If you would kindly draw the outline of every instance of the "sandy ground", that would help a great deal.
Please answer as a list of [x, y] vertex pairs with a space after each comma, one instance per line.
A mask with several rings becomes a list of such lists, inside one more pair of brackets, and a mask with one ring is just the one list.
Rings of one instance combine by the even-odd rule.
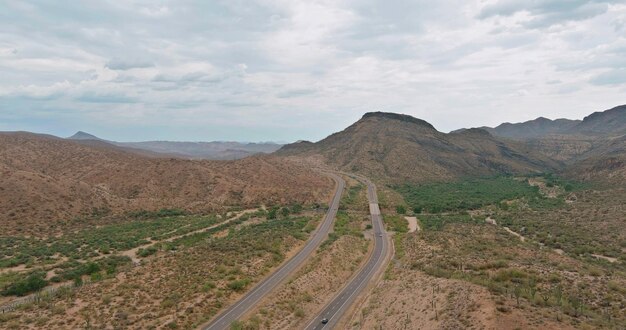
[[611, 263], [614, 263], [618, 261], [618, 259], [616, 258], [605, 256], [597, 254], [592, 254], [592, 256], [599, 259], [603, 259]]
[[503, 229], [512, 235], [516, 236], [517, 237], [523, 242], [525, 241], [525, 237], [516, 232], [512, 231], [510, 228], [506, 227], [502, 227]]
[[418, 224], [417, 218], [415, 217], [410, 217], [406, 216], [405, 218], [408, 222], [409, 229], [409, 233], [412, 233], [418, 231], [418, 232], [422, 230], [421, 229]]
[[[523, 242], [527, 239], [526, 238], [520, 234], [511, 230], [510, 228], [506, 227], [501, 227], [510, 234], [517, 237]], [[486, 223], [497, 226], [497, 221], [494, 219], [490, 217], [487, 217], [485, 220]]]
[[461, 281], [436, 278], [428, 276], [422, 273], [403, 269], [395, 269], [393, 279], [383, 279], [363, 306], [352, 324], [352, 329], [436, 329], [440, 328], [451, 329], [497, 329], [495, 321], [495, 305], [491, 300], [486, 289]]

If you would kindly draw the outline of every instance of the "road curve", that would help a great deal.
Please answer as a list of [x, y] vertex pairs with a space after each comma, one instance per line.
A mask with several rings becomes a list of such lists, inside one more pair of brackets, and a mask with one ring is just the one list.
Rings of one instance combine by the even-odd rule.
[[[388, 252], [389, 245], [383, 225], [377, 198], [376, 189], [375, 185], [365, 178], [357, 177], [366, 183], [368, 188], [367, 192], [374, 235], [374, 250], [365, 266], [360, 271], [342, 290], [321, 312], [314, 317], [306, 327], [307, 330], [320, 329], [331, 329], [335, 327], [341, 318], [354, 302], [358, 296], [364, 289], [376, 272], [384, 265], [386, 256]], [[329, 321], [325, 324], [321, 322], [324, 319]]]
[[210, 323], [200, 328], [206, 330], [222, 330], [230, 328], [231, 323], [239, 319], [269, 293], [291, 274], [298, 269], [301, 264], [312, 254], [326, 237], [331, 228], [337, 212], [341, 198], [342, 193], [345, 187], [345, 182], [340, 176], [330, 173], [325, 173], [329, 176], [336, 182], [336, 189], [323, 222], [318, 227], [314, 232], [312, 236], [302, 249], [295, 255], [254, 287], [235, 303], [217, 316]]

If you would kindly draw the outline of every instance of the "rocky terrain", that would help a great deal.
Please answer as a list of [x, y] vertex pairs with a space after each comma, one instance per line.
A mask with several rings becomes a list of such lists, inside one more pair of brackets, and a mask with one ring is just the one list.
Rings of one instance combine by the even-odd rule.
[[394, 183], [441, 180], [469, 176], [538, 172], [557, 169], [560, 164], [539, 153], [533, 151], [521, 143], [498, 138], [481, 129], [473, 129], [447, 134], [439, 132], [429, 123], [409, 116], [389, 113], [376, 112], [365, 114], [362, 119], [344, 130], [334, 134], [316, 143], [301, 142], [284, 146], [277, 153], [278, 155], [307, 157], [322, 156], [325, 163], [340, 170], [362, 173], [376, 179]]
[[[519, 141], [525, 144], [530, 148], [559, 161], [565, 162], [577, 168], [584, 168], [595, 172], [596, 166], [600, 174], [588, 173], [588, 176], [601, 176], [604, 171], [603, 167], [608, 166], [614, 168], [619, 165], [615, 157], [622, 153], [626, 148], [624, 137], [626, 133], [626, 105], [621, 105], [608, 110], [595, 112], [581, 120], [573, 120], [563, 119], [551, 120], [542, 118], [522, 123], [514, 124], [506, 123], [494, 128], [482, 127], [493, 135]], [[602, 165], [603, 161], [609, 163]]]
[[93, 143], [86, 145], [50, 136], [27, 133], [1, 133], [0, 138], [0, 172], [3, 178], [0, 182], [0, 218], [5, 234], [13, 233], [18, 230], [51, 234], [48, 230], [57, 223], [83, 217], [121, 214], [130, 211], [167, 209], [176, 208], [196, 213], [222, 209], [234, 205], [241, 207], [265, 204], [311, 203], [325, 200], [332, 187], [331, 180], [293, 163], [287, 163], [275, 158], [253, 157], [235, 161], [202, 161], [149, 157], [135, 154], [104, 143]]

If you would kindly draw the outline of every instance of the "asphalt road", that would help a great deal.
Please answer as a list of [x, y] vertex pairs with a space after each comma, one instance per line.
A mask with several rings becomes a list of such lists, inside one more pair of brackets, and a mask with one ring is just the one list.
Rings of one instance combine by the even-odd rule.
[[[341, 318], [354, 302], [360, 292], [362, 292], [378, 269], [384, 265], [385, 257], [389, 248], [388, 243], [382, 221], [382, 217], [379, 209], [375, 185], [365, 178], [358, 178], [368, 184], [368, 188], [367, 192], [374, 235], [374, 249], [368, 262], [361, 270], [323, 310], [307, 325], [306, 329], [331, 329], [335, 327]], [[321, 322], [324, 318], [329, 321], [325, 324]]]
[[345, 187], [345, 181], [340, 177], [334, 174], [328, 173], [336, 183], [336, 188], [334, 196], [329, 206], [329, 209], [322, 223], [302, 249], [294, 256], [277, 269], [274, 273], [268, 276], [247, 293], [238, 301], [213, 319], [209, 324], [202, 328], [206, 330], [221, 330], [230, 328], [231, 323], [239, 319], [269, 293], [298, 268], [317, 248], [326, 237], [331, 228], [338, 209], [342, 193]]

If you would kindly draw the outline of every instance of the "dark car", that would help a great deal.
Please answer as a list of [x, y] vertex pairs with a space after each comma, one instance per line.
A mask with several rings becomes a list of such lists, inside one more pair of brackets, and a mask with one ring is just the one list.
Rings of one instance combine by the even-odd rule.
[[321, 321], [322, 324], [327, 324], [328, 323], [328, 319], [327, 318], [323, 318]]

